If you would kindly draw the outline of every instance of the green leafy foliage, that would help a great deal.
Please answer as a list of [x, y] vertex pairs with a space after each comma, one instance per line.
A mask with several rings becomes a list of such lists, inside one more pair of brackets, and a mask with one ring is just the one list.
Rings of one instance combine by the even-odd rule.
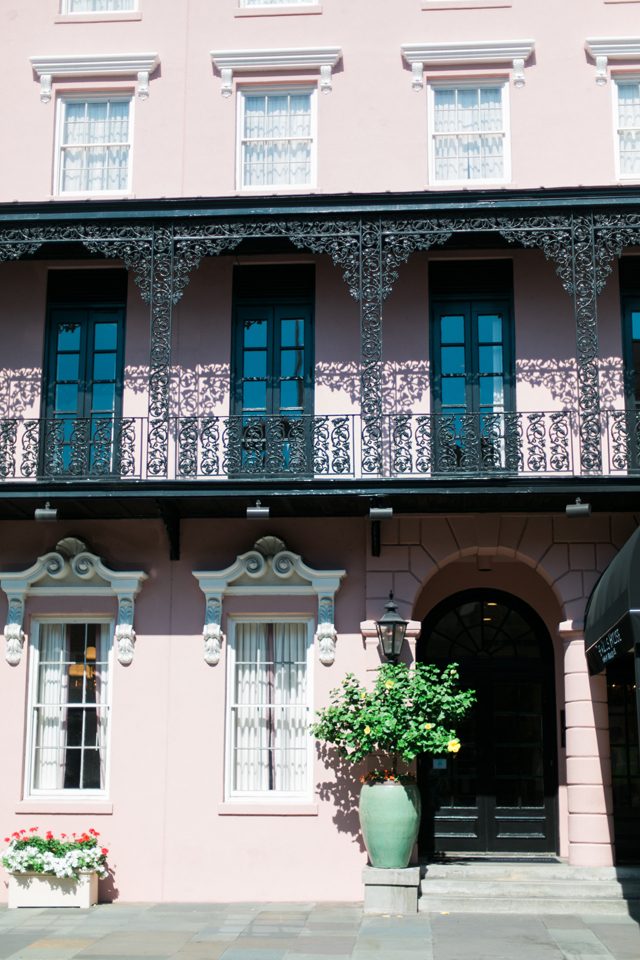
[[382, 752], [392, 755], [394, 772], [399, 758], [409, 764], [422, 752], [436, 755], [448, 752], [457, 753], [461, 746], [456, 731], [476, 699], [474, 691], [459, 689], [458, 664], [452, 664], [441, 670], [432, 665], [419, 663], [411, 670], [405, 664], [396, 665], [386, 664], [379, 668], [373, 690], [369, 692], [352, 673], [346, 676], [341, 687], [331, 692], [331, 705], [317, 712], [318, 720], [309, 727], [318, 740], [334, 745], [342, 756], [352, 763], [360, 763], [371, 754]]

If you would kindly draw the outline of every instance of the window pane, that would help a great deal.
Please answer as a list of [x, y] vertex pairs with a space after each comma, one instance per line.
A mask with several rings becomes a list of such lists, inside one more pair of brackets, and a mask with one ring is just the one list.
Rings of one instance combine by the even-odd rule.
[[77, 380], [79, 372], [79, 354], [58, 354], [57, 363], [56, 380]]
[[58, 350], [65, 351], [78, 351], [80, 347], [81, 325], [76, 323], [58, 324]]
[[95, 339], [94, 341], [96, 350], [115, 350], [117, 346], [118, 323], [96, 323], [95, 328]]
[[441, 372], [445, 374], [452, 373], [465, 373], [465, 349], [462, 345], [461, 347], [441, 347]]
[[304, 320], [300, 319], [287, 319], [281, 321], [281, 346], [286, 347], [295, 347], [304, 345]]
[[78, 405], [78, 384], [57, 384], [55, 394], [55, 408], [56, 412], [67, 412], [76, 413]]
[[443, 344], [448, 343], [464, 343], [464, 317], [460, 316], [448, 316], [441, 318], [440, 324], [441, 328], [441, 341]]
[[485, 406], [502, 407], [504, 400], [503, 377], [490, 377], [480, 377], [480, 405]]
[[618, 83], [619, 128], [640, 127], [640, 84], [636, 83]]
[[244, 97], [244, 129], [242, 150], [243, 182], [244, 186], [283, 186], [309, 183], [311, 175], [311, 139], [311, 113], [311, 94], [272, 94], [259, 97], [249, 95]]
[[502, 346], [479, 346], [479, 373], [502, 373]]
[[267, 372], [267, 355], [266, 351], [257, 351], [245, 351], [244, 356], [244, 363], [243, 376], [246, 378], [266, 378]]
[[96, 383], [93, 388], [93, 402], [92, 409], [96, 411], [113, 412], [115, 401], [115, 385], [112, 383]]
[[640, 340], [640, 313], [634, 311], [631, 316], [632, 324], [632, 338], [635, 340]]
[[115, 380], [116, 374], [116, 353], [101, 353], [94, 356], [94, 370], [93, 372], [94, 380]]
[[116, 11], [133, 11], [137, 9], [137, 0], [63, 0], [63, 13], [115, 12]]
[[480, 343], [501, 343], [502, 339], [502, 316], [482, 315], [478, 317], [478, 338]]
[[464, 406], [466, 402], [465, 379], [461, 377], [456, 378], [443, 378], [442, 383], [442, 402], [443, 406]]
[[286, 408], [291, 409], [302, 408], [304, 404], [304, 385], [302, 380], [285, 380], [281, 382], [281, 389], [280, 404], [281, 408]]
[[244, 346], [248, 348], [261, 348], [267, 346], [267, 320], [244, 320]]
[[303, 350], [284, 350], [281, 354], [281, 377], [302, 377], [304, 372], [303, 369]]
[[243, 409], [247, 410], [266, 411], [266, 383], [263, 381], [245, 381], [243, 384]]

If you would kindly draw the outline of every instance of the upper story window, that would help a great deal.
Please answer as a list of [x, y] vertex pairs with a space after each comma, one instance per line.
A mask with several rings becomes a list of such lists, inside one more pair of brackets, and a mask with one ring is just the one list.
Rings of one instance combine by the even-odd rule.
[[239, 104], [238, 185], [243, 188], [301, 188], [315, 186], [315, 126], [315, 90], [299, 90], [260, 92], [240, 91]]
[[280, 5], [289, 6], [302, 5], [316, 5], [320, 0], [240, 0], [240, 7], [247, 7], [273, 6]]
[[618, 177], [622, 179], [627, 178], [640, 179], [640, 80], [626, 81], [618, 80], [615, 85], [617, 96], [617, 132], [618, 146], [617, 155]]
[[232, 622], [228, 659], [227, 730], [228, 741], [227, 794], [228, 798], [257, 797], [271, 798], [304, 797], [310, 795], [311, 752], [312, 740], [306, 730], [311, 718], [311, 675], [313, 663], [313, 629], [310, 621], [253, 622]]
[[109, 733], [111, 632], [109, 623], [83, 622], [40, 622], [35, 624], [33, 649], [30, 664], [31, 675], [29, 704], [30, 724], [27, 792], [33, 795], [73, 791], [77, 793], [106, 791], [107, 750]]
[[130, 189], [131, 173], [131, 127], [132, 97], [108, 97], [110, 98], [61, 99], [59, 103], [57, 194], [127, 193]]
[[491, 84], [429, 85], [429, 100], [430, 183], [446, 182], [457, 184], [473, 181], [508, 181], [510, 177], [508, 130], [508, 84], [495, 82]]
[[61, 9], [62, 14], [90, 13], [130, 11], [137, 11], [138, 4], [138, 0], [62, 0]]

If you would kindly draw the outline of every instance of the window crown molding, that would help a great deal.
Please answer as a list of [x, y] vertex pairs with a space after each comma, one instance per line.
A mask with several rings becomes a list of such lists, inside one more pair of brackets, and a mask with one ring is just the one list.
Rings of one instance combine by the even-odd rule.
[[275, 536], [266, 536], [258, 540], [251, 551], [238, 556], [232, 565], [222, 570], [212, 571], [192, 571], [206, 597], [206, 607], [203, 637], [205, 642], [204, 659], [209, 665], [218, 663], [224, 638], [221, 628], [222, 601], [225, 594], [259, 595], [263, 596], [299, 593], [318, 596], [318, 625], [316, 633], [320, 661], [327, 665], [335, 659], [336, 630], [334, 624], [334, 599], [342, 580], [347, 575], [345, 570], [316, 570], [306, 565], [300, 556], [287, 550], [285, 542]]
[[141, 571], [114, 571], [107, 567], [101, 558], [90, 552], [86, 544], [77, 538], [69, 537], [60, 541], [54, 550], [38, 558], [34, 565], [24, 571], [0, 573], [0, 587], [8, 597], [8, 614], [4, 632], [6, 643], [6, 660], [13, 665], [20, 662], [24, 638], [23, 625], [25, 601], [28, 596], [59, 596], [105, 595], [118, 597], [118, 621], [115, 631], [118, 658], [121, 663], [130, 663], [133, 658], [135, 637], [133, 622], [135, 599], [148, 575]]
[[161, 63], [158, 53], [131, 53], [108, 55], [73, 55], [33, 56], [29, 58], [33, 69], [40, 79], [41, 87], [41, 99], [45, 104], [51, 100], [51, 84], [53, 79], [76, 77], [136, 76], [138, 83], [138, 97], [145, 100], [149, 94], [149, 77]]
[[607, 68], [608, 60], [640, 60], [640, 37], [610, 37], [608, 38], [588, 38], [585, 42], [585, 49], [595, 61], [596, 69], [595, 78], [597, 85], [604, 85], [607, 81]]
[[425, 65], [469, 65], [491, 63], [511, 63], [514, 71], [514, 86], [519, 87], [525, 86], [524, 64], [534, 51], [535, 40], [516, 40], [510, 41], [456, 42], [415, 44], [401, 44], [403, 58], [412, 67], [412, 87], [417, 93], [424, 87], [423, 74]]
[[320, 70], [321, 78], [320, 88], [326, 95], [332, 91], [332, 69], [342, 57], [342, 47], [309, 47], [260, 50], [209, 51], [214, 66], [220, 71], [222, 82], [221, 92], [223, 97], [231, 97], [233, 72], [250, 72], [300, 70], [315, 69]]

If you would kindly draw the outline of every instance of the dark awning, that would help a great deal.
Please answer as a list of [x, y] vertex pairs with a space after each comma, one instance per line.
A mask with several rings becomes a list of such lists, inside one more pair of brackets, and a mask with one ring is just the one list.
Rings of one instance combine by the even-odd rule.
[[633, 648], [634, 642], [640, 643], [640, 528], [638, 528], [604, 572], [591, 593], [585, 614], [585, 644], [590, 673], [600, 673], [607, 663], [625, 654]]

